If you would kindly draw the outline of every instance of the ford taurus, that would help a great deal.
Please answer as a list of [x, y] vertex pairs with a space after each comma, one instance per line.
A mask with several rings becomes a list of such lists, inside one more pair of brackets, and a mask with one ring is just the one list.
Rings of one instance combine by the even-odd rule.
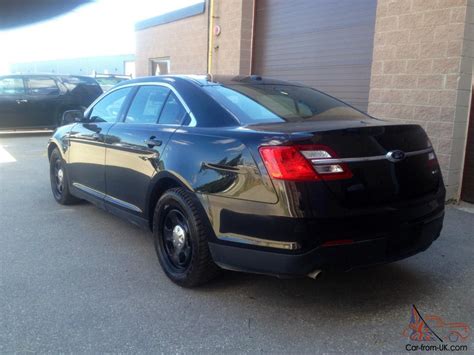
[[49, 143], [48, 152], [52, 193], [57, 202], [67, 205], [83, 199], [134, 223], [152, 230], [159, 262], [168, 277], [180, 286], [191, 287], [207, 282], [224, 269], [281, 276], [315, 276], [321, 270], [345, 270], [399, 260], [425, 250], [439, 236], [443, 221], [445, 190], [435, 152], [424, 130], [418, 125], [383, 121], [369, 116], [335, 98], [309, 87], [255, 76], [244, 77], [162, 76], [136, 79], [120, 84], [96, 100], [84, 113], [73, 111], [66, 112], [64, 119], [68, 124], [57, 129]]

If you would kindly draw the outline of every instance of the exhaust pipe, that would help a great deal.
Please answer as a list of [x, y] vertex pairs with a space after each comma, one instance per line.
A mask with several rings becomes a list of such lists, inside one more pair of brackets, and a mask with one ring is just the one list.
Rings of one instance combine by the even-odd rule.
[[316, 270], [315, 270], [307, 274], [307, 276], [315, 280], [317, 277], [322, 271], [323, 270], [318, 269]]

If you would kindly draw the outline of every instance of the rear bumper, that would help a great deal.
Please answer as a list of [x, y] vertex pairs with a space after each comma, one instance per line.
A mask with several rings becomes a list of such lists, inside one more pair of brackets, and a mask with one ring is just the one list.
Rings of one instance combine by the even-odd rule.
[[275, 251], [274, 249], [248, 246], [237, 246], [231, 243], [226, 244], [210, 242], [209, 246], [215, 262], [224, 269], [283, 276], [303, 276], [317, 269], [326, 270], [349, 270], [354, 268], [390, 262], [402, 259], [426, 250], [439, 235], [442, 227], [444, 215], [444, 210], [419, 221], [402, 224], [395, 230], [391, 230], [375, 238], [370, 237], [365, 240], [358, 240], [351, 244], [326, 247], [320, 246], [302, 253], [287, 251]]

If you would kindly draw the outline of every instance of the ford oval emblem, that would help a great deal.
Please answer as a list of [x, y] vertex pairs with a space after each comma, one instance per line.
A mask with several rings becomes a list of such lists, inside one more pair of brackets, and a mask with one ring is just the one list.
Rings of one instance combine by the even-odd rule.
[[403, 151], [399, 150], [395, 150], [388, 152], [386, 155], [387, 160], [391, 161], [392, 162], [398, 162], [403, 160], [404, 158], [405, 160], [406, 155]]

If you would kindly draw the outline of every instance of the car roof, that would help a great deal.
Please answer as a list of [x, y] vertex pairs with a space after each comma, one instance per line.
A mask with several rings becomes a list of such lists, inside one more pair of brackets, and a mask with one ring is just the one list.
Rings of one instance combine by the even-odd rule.
[[281, 85], [304, 86], [300, 84], [255, 75], [247, 76], [223, 75], [161, 75], [157, 76], [151, 76], [134, 79], [119, 84], [116, 86], [127, 85], [137, 83], [147, 83], [158, 82], [171, 83], [182, 81], [189, 82], [199, 86], [226, 85], [248, 84], [255, 85]]

